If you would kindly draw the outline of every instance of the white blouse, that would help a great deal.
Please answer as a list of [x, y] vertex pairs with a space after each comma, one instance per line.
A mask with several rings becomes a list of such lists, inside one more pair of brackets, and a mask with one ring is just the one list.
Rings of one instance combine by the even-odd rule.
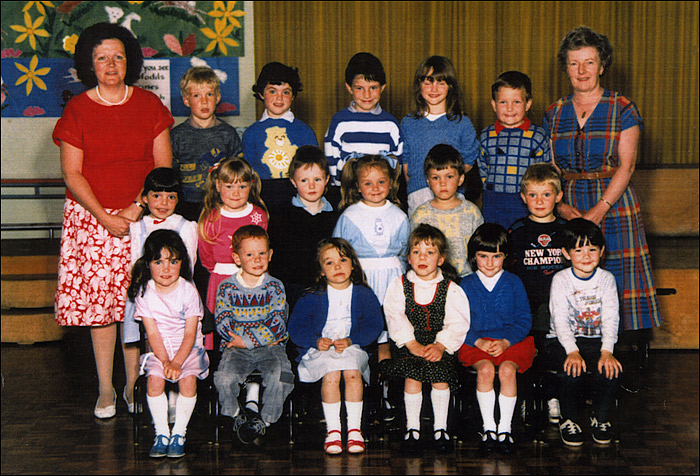
[[[448, 287], [445, 308], [445, 316], [442, 330], [437, 333], [435, 342], [444, 345], [448, 353], [455, 353], [463, 344], [470, 325], [470, 313], [469, 302], [465, 293], [456, 283], [450, 282]], [[389, 284], [383, 304], [389, 335], [399, 348], [415, 339], [413, 327], [406, 315], [405, 308], [405, 298], [401, 277], [397, 277]], [[418, 277], [412, 269], [406, 275], [409, 281], [414, 284], [414, 299], [418, 304], [426, 305], [432, 302], [437, 289], [437, 285], [443, 278], [441, 270], [434, 280], [425, 281]]]

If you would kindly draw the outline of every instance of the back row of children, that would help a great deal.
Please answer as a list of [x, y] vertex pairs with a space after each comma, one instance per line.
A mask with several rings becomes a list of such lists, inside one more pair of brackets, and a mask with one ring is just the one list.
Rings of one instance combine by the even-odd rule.
[[[282, 404], [294, 381], [288, 363], [277, 356], [274, 373], [277, 391], [266, 393], [261, 411], [241, 412], [236, 403], [238, 385], [231, 383], [247, 370], [239, 368], [244, 359], [226, 359], [226, 354], [244, 347], [248, 350], [280, 347], [286, 337], [286, 322], [282, 318], [315, 277], [316, 290], [345, 290], [350, 283], [365, 284], [356, 276], [365, 276], [372, 293], [375, 321], [385, 328], [378, 303], [384, 303], [389, 334], [408, 359], [391, 359], [382, 367], [387, 377], [398, 375], [404, 377], [407, 418], [406, 447], [415, 447], [420, 437], [418, 396], [422, 381], [432, 385], [435, 420], [434, 438], [440, 450], [450, 446], [445, 424], [450, 385], [455, 385], [454, 374], [442, 367], [465, 342], [484, 355], [465, 357], [462, 362], [478, 369], [477, 395], [493, 393], [494, 365], [498, 366], [501, 380], [501, 422], [497, 428], [492, 423], [495, 397], [478, 397], [484, 419], [483, 446], [508, 451], [514, 446], [509, 426], [514, 402], [515, 369], [522, 372], [531, 364], [535, 346], [525, 339], [530, 329], [530, 313], [498, 309], [500, 318], [495, 331], [491, 312], [494, 287], [501, 282], [501, 272], [507, 250], [503, 250], [505, 230], [484, 225], [480, 210], [457, 193], [471, 160], [445, 141], [463, 147], [474, 127], [461, 112], [459, 87], [448, 59], [434, 56], [422, 63], [416, 76], [416, 99], [423, 107], [422, 117], [405, 118], [427, 128], [436, 120], [455, 120], [469, 126], [451, 139], [441, 138], [428, 152], [422, 172], [427, 184], [412, 191], [411, 164], [407, 159], [411, 141], [402, 142], [402, 128], [384, 116], [378, 103], [385, 84], [381, 63], [373, 56], [362, 52], [351, 59], [345, 79], [354, 101], [344, 114], [369, 113], [367, 131], [351, 132], [342, 117], [335, 117], [329, 130], [326, 155], [313, 145], [285, 149], [293, 129], [266, 131], [265, 137], [281, 148], [261, 162], [268, 164], [270, 178], [261, 185], [260, 174], [243, 159], [228, 158], [208, 168], [205, 182], [204, 162], [235, 154], [212, 146], [193, 163], [175, 160], [183, 180], [183, 203], [196, 205], [181, 209], [183, 214], [196, 212], [197, 197], [184, 191], [206, 184], [199, 220], [199, 261], [210, 273], [205, 300], [206, 308], [214, 315], [224, 357], [215, 376], [217, 387], [232, 388], [235, 395], [222, 392], [222, 414], [234, 417], [234, 427], [245, 434], [262, 435], [265, 427], [279, 418]], [[503, 149], [514, 143], [534, 146], [528, 158], [547, 160], [550, 152], [534, 139], [538, 132], [523, 115], [531, 105], [529, 79], [520, 73], [508, 73], [494, 84], [493, 105], [499, 119], [493, 132], [481, 136], [495, 145], [482, 147], [482, 159], [489, 165], [488, 153], [497, 156], [491, 161], [501, 173], [485, 174], [485, 184], [493, 183], [492, 191], [510, 194], [511, 175], [519, 173], [523, 158], [508, 166]], [[339, 372], [361, 393], [358, 375], [367, 374], [361, 358], [341, 359], [353, 362], [351, 369], [334, 368], [321, 358], [321, 365], [309, 357], [309, 379], [324, 377], [324, 411], [328, 427], [325, 449], [330, 453], [342, 452], [339, 418], [334, 416], [339, 404]], [[292, 125], [297, 121], [290, 112], [291, 100], [301, 87], [296, 71], [275, 62], [265, 67], [254, 90], [267, 106], [260, 123], [282, 119]], [[334, 307], [322, 300], [322, 309], [346, 309], [337, 315], [321, 310], [316, 346], [302, 344], [301, 364], [311, 349], [341, 353], [351, 348], [355, 297], [354, 293]], [[194, 70], [182, 79], [183, 91], [192, 110], [191, 119], [179, 127], [190, 133], [216, 128], [222, 124], [213, 114], [220, 95], [217, 81], [193, 79], [208, 72]], [[420, 203], [415, 192], [428, 188], [434, 196], [426, 201], [425, 221], [446, 211], [454, 211], [459, 220], [443, 219], [432, 226], [422, 226], [418, 206], [412, 224], [396, 204], [397, 156], [402, 160], [409, 184], [409, 202]], [[287, 169], [290, 182], [298, 193], [290, 200], [279, 200], [281, 214], [270, 218], [270, 236], [258, 233], [236, 237], [236, 231], [250, 225], [266, 229], [269, 216], [260, 192], [278, 187], [286, 173], [272, 173], [271, 163], [284, 170], [284, 154], [295, 158]], [[539, 195], [523, 185], [522, 197], [531, 213], [524, 225], [514, 224], [513, 236], [533, 223], [555, 222], [553, 207], [562, 195], [554, 186], [552, 208], [543, 220]], [[358, 420], [357, 393], [346, 395], [348, 422], [347, 448], [351, 453], [365, 450]], [[155, 456], [171, 455], [167, 443], [174, 441], [174, 455], [181, 454], [185, 435], [180, 425], [176, 438], [159, 432], [154, 445]], [[340, 178], [343, 213], [335, 224], [335, 209], [323, 196], [327, 184]], [[330, 253], [330, 266], [349, 262], [356, 275], [339, 283], [332, 281], [324, 264]], [[462, 289], [443, 277], [439, 267], [445, 263], [455, 279], [469, 275], [475, 265], [485, 295], [474, 278], [463, 280]], [[523, 284], [517, 278], [507, 285], [514, 306], [522, 311]], [[391, 356], [386, 332], [379, 332], [379, 361]], [[347, 244], [329, 243], [326, 249], [314, 248], [318, 241], [331, 235], [346, 239]], [[432, 304], [442, 308], [444, 316], [426, 311], [437, 291], [443, 300]], [[173, 130], [173, 151], [191, 150], [186, 139], [177, 147], [177, 128]], [[276, 263], [282, 282], [268, 277], [267, 263]], [[524, 348], [503, 365], [507, 349], [522, 343]], [[519, 128], [518, 138], [499, 142], [499, 134]], [[261, 307], [249, 314], [236, 309], [255, 302]], [[404, 298], [403, 309], [396, 316], [386, 308], [390, 300], [399, 309]], [[244, 135], [244, 153], [260, 142], [252, 140], [246, 145], [250, 127]], [[150, 209], [149, 194], [164, 191], [144, 189], [144, 200]], [[271, 261], [272, 249], [285, 250], [281, 258]], [[548, 181], [533, 181], [534, 188], [547, 188]], [[556, 269], [554, 259], [542, 274], [547, 275]], [[371, 338], [370, 326], [362, 326], [364, 339]], [[430, 330], [409, 336], [419, 325]], [[275, 73], [292, 75], [276, 83]], [[251, 356], [253, 369], [265, 364]], [[407, 255], [412, 271], [404, 276]], [[289, 331], [294, 341], [294, 318], [293, 313]], [[476, 303], [470, 307], [459, 300], [468, 298]], [[526, 258], [521, 263], [532, 272], [543, 269], [528, 267]], [[454, 312], [445, 313], [448, 299]], [[418, 357], [420, 364], [414, 365], [409, 357]], [[478, 241], [485, 240], [486, 249], [479, 248]], [[545, 263], [538, 254], [532, 262]], [[361, 340], [360, 348], [374, 340]], [[414, 283], [428, 285], [424, 291]], [[247, 157], [256, 164], [252, 151]], [[477, 302], [481, 302], [479, 312], [474, 311]], [[225, 361], [234, 362], [231, 370]], [[296, 213], [297, 221], [287, 214]], [[415, 232], [409, 239], [411, 225]], [[146, 317], [137, 310], [136, 317]], [[296, 261], [300, 267], [288, 265]]]

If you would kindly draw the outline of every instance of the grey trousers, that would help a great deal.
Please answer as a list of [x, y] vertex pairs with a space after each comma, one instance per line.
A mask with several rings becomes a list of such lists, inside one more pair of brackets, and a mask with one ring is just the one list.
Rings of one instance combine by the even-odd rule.
[[224, 350], [217, 370], [214, 374], [214, 382], [218, 392], [221, 406], [221, 414], [232, 417], [236, 415], [239, 409], [238, 398], [240, 390], [240, 386], [253, 371], [258, 370], [262, 376], [262, 384], [264, 388], [260, 415], [265, 422], [274, 423], [280, 418], [285, 400], [294, 388], [294, 375], [283, 344], [249, 349], [228, 348]]

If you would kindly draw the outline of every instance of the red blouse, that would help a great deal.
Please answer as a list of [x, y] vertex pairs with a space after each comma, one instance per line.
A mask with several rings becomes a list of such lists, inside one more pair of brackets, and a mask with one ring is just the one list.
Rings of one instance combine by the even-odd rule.
[[[154, 167], [153, 140], [174, 122], [172, 115], [156, 95], [134, 86], [131, 98], [121, 106], [105, 106], [92, 101], [85, 92], [69, 101], [53, 132], [53, 140], [60, 147], [61, 140], [83, 151], [82, 175], [86, 178], [99, 202], [105, 208], [120, 209], [130, 205], [143, 185], [145, 177]], [[67, 198], [75, 199], [67, 188]]]

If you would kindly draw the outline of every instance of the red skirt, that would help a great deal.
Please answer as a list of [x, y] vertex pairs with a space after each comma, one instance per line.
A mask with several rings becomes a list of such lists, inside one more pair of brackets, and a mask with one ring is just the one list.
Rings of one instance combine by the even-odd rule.
[[[496, 367], [506, 361], [511, 361], [518, 365], [518, 372], [522, 373], [531, 367], [533, 361], [536, 354], [536, 350], [533, 337], [528, 335], [524, 340], [509, 347], [498, 357], [494, 357], [487, 353], [475, 347], [463, 344], [458, 353], [458, 359], [465, 367], [469, 367], [482, 360], [486, 360], [491, 361]], [[495, 339], [483, 338], [487, 340], [497, 340]]]

